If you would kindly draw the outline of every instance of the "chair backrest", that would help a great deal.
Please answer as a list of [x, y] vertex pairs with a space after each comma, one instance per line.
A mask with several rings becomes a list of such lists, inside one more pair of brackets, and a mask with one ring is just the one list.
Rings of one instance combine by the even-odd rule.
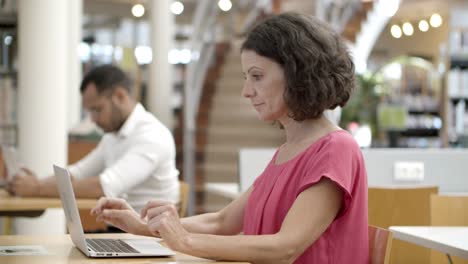
[[189, 192], [190, 188], [189, 184], [183, 181], [179, 181], [180, 189], [180, 195], [179, 212], [178, 212], [180, 217], [185, 217], [187, 209], [188, 202], [189, 196]]
[[[417, 225], [422, 226], [430, 225], [430, 195], [438, 193], [438, 186], [403, 186], [397, 187], [368, 187], [368, 213], [369, 225], [385, 228], [396, 225], [405, 226]], [[390, 263], [430, 263], [430, 249], [400, 240], [395, 240], [392, 244], [392, 253]]]
[[[430, 223], [434, 226], [468, 226], [468, 194], [464, 193], [457, 194], [432, 194], [430, 198]], [[439, 251], [431, 250], [431, 263], [447, 263], [447, 258], [445, 254]], [[456, 256], [452, 256], [453, 263], [462, 264], [468, 264], [468, 259], [463, 259]]]
[[392, 240], [392, 233], [386, 229], [373, 226], [369, 226], [368, 228], [369, 244], [369, 248], [370, 264], [388, 264], [390, 260], [390, 255]]

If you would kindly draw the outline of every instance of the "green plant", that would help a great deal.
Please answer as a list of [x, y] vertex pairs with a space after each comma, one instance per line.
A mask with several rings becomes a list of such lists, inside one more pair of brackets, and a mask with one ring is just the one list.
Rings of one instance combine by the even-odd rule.
[[377, 109], [380, 99], [379, 91], [383, 90], [381, 89], [383, 82], [379, 74], [377, 74], [368, 72], [363, 74], [358, 74], [356, 77], [357, 82], [356, 86], [356, 90], [351, 97], [347, 104], [342, 111], [341, 122], [341, 126], [345, 128], [352, 122], [356, 122], [360, 124], [368, 124], [371, 128], [374, 137], [377, 133]]

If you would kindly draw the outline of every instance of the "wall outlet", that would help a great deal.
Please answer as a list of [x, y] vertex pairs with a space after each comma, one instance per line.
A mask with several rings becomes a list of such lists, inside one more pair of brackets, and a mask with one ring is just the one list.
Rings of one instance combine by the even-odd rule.
[[394, 165], [394, 180], [399, 181], [423, 181], [424, 179], [424, 163], [422, 162], [395, 162]]

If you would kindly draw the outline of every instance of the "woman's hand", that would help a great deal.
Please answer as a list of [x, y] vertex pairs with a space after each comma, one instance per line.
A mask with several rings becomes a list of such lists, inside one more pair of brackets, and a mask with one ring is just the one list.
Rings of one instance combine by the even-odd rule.
[[109, 198], [101, 197], [96, 206], [91, 210], [91, 214], [96, 216], [97, 221], [105, 222], [114, 226], [126, 232], [135, 234], [140, 235], [151, 235], [148, 230], [147, 223], [142, 219], [139, 216], [134, 210], [124, 199], [114, 198]]
[[146, 218], [149, 231], [156, 236], [160, 236], [171, 249], [182, 252], [187, 251], [183, 249], [186, 248], [190, 233], [185, 230], [180, 221], [176, 207], [171, 202], [156, 200], [152, 200], [142, 209], [141, 218]]

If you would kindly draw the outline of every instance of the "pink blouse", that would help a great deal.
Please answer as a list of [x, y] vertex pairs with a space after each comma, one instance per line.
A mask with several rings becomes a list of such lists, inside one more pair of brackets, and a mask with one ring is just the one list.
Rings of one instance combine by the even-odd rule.
[[344, 197], [342, 209], [332, 223], [316, 241], [308, 247], [294, 263], [320, 264], [369, 263], [368, 249], [367, 178], [364, 161], [359, 147], [349, 133], [343, 130], [339, 130], [330, 133], [313, 143], [305, 150], [290, 160], [279, 165], [275, 164], [278, 151], [263, 172], [254, 183], [254, 187], [246, 206], [244, 216], [243, 231], [245, 235], [276, 234], [280, 229], [283, 221], [298, 195], [303, 191], [318, 182], [323, 176], [335, 182], [343, 191]]

